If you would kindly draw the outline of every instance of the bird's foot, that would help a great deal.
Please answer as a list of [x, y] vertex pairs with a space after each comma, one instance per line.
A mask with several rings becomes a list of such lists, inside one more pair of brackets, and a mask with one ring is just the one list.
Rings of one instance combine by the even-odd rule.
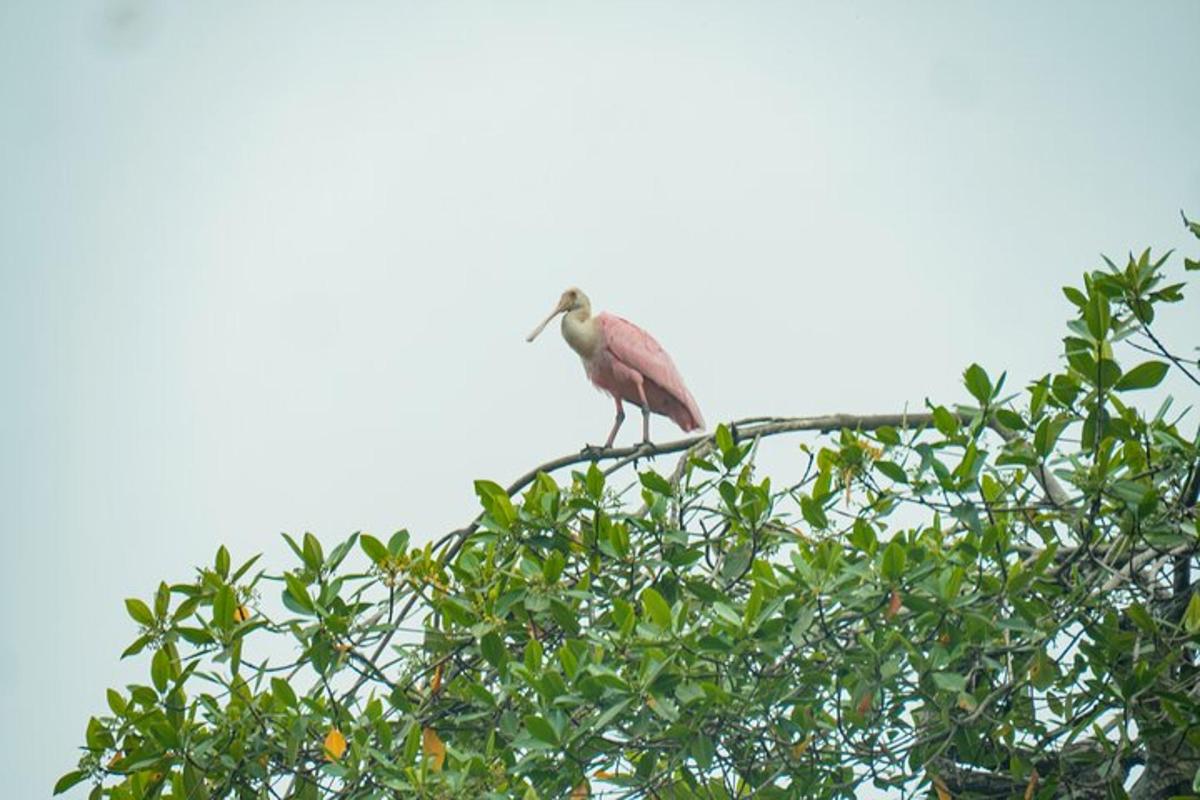
[[645, 440], [638, 445], [633, 456], [635, 469], [637, 469], [639, 460], [643, 458], [652, 460], [658, 452], [657, 448], [650, 440]]
[[607, 449], [606, 447], [597, 445], [586, 444], [580, 449], [580, 454], [593, 460], [598, 459]]

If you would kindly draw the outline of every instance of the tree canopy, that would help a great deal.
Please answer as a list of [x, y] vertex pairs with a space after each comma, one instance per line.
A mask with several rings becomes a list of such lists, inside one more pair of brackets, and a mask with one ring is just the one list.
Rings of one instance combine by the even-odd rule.
[[[92, 798], [335, 798], [464, 797], [839, 798], [874, 788], [902, 797], [1111, 797], [1129, 796], [1152, 799], [1200, 792], [1200, 583], [1193, 574], [1199, 539], [1200, 446], [1188, 404], [1200, 397], [1196, 356], [1160, 340], [1154, 321], [1185, 296], [1170, 259], [1145, 252], [1120, 265], [1110, 262], [1063, 290], [1071, 308], [1059, 369], [1013, 389], [1005, 376], [972, 363], [963, 373], [964, 395], [914, 414], [744, 420], [647, 452], [636, 448], [566, 456], [506, 486], [476, 481], [482, 511], [471, 525], [419, 547], [404, 530], [382, 539], [362, 532], [326, 545], [310, 534], [288, 539], [295, 561], [267, 570], [224, 547], [190, 579], [161, 583], [150, 598], [125, 601], [137, 635], [122, 655], [146, 662], [148, 682], [107, 691], [107, 711], [88, 720], [82, 758], [54, 789], [92, 781]], [[763, 476], [754, 461], [764, 441], [785, 435], [804, 454], [798, 474]], [[1181, 404], [1138, 392], [1158, 386], [1172, 372], [1189, 394]]]

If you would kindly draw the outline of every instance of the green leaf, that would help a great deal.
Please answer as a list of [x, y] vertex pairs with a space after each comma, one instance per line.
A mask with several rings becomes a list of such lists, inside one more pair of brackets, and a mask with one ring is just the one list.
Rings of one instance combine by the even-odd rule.
[[964, 690], [966, 685], [966, 678], [961, 674], [950, 672], [934, 672], [931, 676], [934, 683], [939, 689], [956, 693]]
[[670, 496], [674, 493], [669, 482], [655, 472], [650, 471], [639, 474], [640, 481], [643, 486], [652, 491], [665, 496]]
[[312, 613], [316, 610], [313, 601], [308, 592], [306, 587], [297, 576], [290, 572], [284, 574], [286, 586], [285, 595], [285, 603], [289, 597], [303, 612]]
[[136, 622], [148, 627], [153, 626], [154, 622], [154, 617], [148, 605], [140, 599], [134, 598], [127, 598], [125, 601], [125, 606], [130, 617]]
[[410, 536], [408, 529], [401, 529], [393, 534], [390, 538], [388, 544], [388, 550], [391, 555], [401, 555], [407, 548]]
[[1034, 435], [1034, 447], [1039, 456], [1045, 458], [1053, 449], [1059, 437], [1068, 424], [1069, 420], [1046, 417], [1039, 423]]
[[864, 519], [856, 518], [852, 530], [848, 537], [848, 542], [857, 549], [869, 554], [873, 554], [877, 545], [877, 538], [873, 526]]
[[1085, 295], [1075, 287], [1069, 286], [1064, 286], [1061, 291], [1071, 303], [1080, 308], [1086, 305], [1087, 299]]
[[588, 495], [594, 499], [601, 499], [605, 483], [605, 477], [603, 471], [598, 468], [595, 462], [591, 462], [585, 477], [585, 484]]
[[677, 705], [666, 696], [656, 695], [652, 694], [647, 700], [647, 706], [656, 714], [668, 722], [676, 722], [679, 718], [679, 713]]
[[1009, 409], [997, 409], [995, 413], [996, 420], [1003, 426], [1013, 431], [1019, 431], [1025, 429], [1026, 425], [1024, 419], [1017, 413]]
[[959, 428], [959, 421], [957, 417], [948, 411], [945, 407], [939, 406], [934, 408], [932, 413], [935, 426], [940, 433], [948, 438], [955, 436], [958, 432]]
[[219, 548], [216, 555], [214, 564], [215, 570], [220, 577], [227, 578], [229, 574], [230, 564], [230, 554], [226, 547], [222, 545]]
[[139, 637], [121, 653], [121, 659], [140, 653], [154, 638], [150, 633]]
[[372, 562], [378, 564], [384, 561], [389, 556], [389, 552], [386, 546], [378, 539], [368, 534], [362, 534], [359, 539], [359, 543], [362, 550]]
[[542, 717], [535, 715], [529, 715], [524, 717], [524, 721], [527, 729], [533, 737], [546, 743], [553, 745], [558, 745], [559, 741], [558, 737], [552, 725]]
[[106, 701], [115, 714], [119, 716], [123, 716], [127, 708], [127, 703], [118, 691], [111, 689], [106, 689]]
[[542, 575], [547, 585], [552, 585], [557, 582], [564, 570], [566, 565], [566, 559], [560, 551], [554, 549], [546, 558], [542, 568]]
[[984, 369], [976, 363], [972, 363], [965, 371], [963, 377], [966, 388], [981, 405], [987, 405], [992, 396], [992, 384]]
[[421, 725], [414, 722], [410, 724], [405, 739], [405, 744], [403, 753], [405, 761], [410, 762], [415, 759], [420, 749], [422, 728]]
[[764, 602], [764, 592], [761, 584], [755, 583], [747, 600], [742, 620], [742, 625], [748, 628], [752, 626], [761, 610]]
[[807, 522], [815, 528], [820, 529], [824, 529], [828, 527], [828, 519], [821, 505], [811, 497], [807, 495], [802, 495], [800, 499], [801, 509], [802, 515]]
[[304, 564], [311, 571], [316, 572], [320, 569], [324, 560], [323, 550], [320, 543], [312, 533], [306, 532], [303, 538], [303, 544], [302, 551]]
[[54, 786], [53, 793], [55, 795], [61, 794], [84, 780], [88, 777], [88, 772], [77, 770], [65, 774], [58, 779]]
[[884, 475], [895, 482], [904, 484], [908, 483], [908, 476], [902, 467], [891, 461], [885, 460], [875, 461], [875, 468]]
[[541, 666], [543, 655], [543, 649], [537, 638], [531, 637], [526, 645], [523, 656], [523, 661], [526, 668], [532, 673], [537, 671]]
[[165, 648], [157, 650], [151, 662], [151, 673], [152, 681], [156, 689], [161, 693], [166, 690], [170, 675], [170, 658]]
[[154, 613], [157, 618], [166, 618], [169, 609], [170, 597], [170, 587], [164, 582], [161, 581], [155, 596], [155, 604]]
[[1097, 288], [1093, 287], [1087, 303], [1083, 310], [1085, 320], [1089, 333], [1097, 340], [1103, 340], [1107, 335], [1111, 322], [1111, 317], [1109, 301], [1107, 296]]
[[670, 607], [662, 596], [653, 587], [646, 587], [640, 595], [644, 613], [660, 628], [668, 631], [671, 621], [671, 612]]
[[1142, 389], [1151, 388], [1159, 384], [1167, 374], [1169, 367], [1167, 363], [1159, 361], [1147, 361], [1135, 367], [1118, 380], [1113, 388], [1120, 392]]
[[280, 677], [273, 677], [271, 680], [272, 694], [283, 702], [289, 707], [295, 708], [297, 704], [297, 696], [288, 682]]
[[499, 635], [494, 632], [490, 632], [481, 637], [480, 642], [480, 652], [486, 660], [498, 669], [502, 668], [507, 658], [507, 652]]
[[625, 711], [634, 700], [628, 697], [620, 700], [589, 721], [586, 726], [588, 730], [602, 731], [606, 729], [606, 726]]
[[719, 450], [723, 457], [729, 457], [734, 451], [734, 443], [732, 435], [728, 427], [723, 424], [719, 424], [715, 433], [714, 439]]
[[230, 584], [235, 583], [258, 561], [261, 556], [261, 553], [250, 558], [237, 569], [229, 579]]
[[878, 428], [875, 432], [875, 438], [882, 443], [888, 446], [898, 446], [901, 441], [899, 434], [894, 427], [885, 425]]
[[700, 731], [692, 741], [689, 749], [698, 766], [705, 771], [710, 767], [715, 754], [715, 746], [711, 737]]
[[1157, 626], [1152, 616], [1141, 603], [1132, 603], [1127, 607], [1126, 612], [1132, 621], [1140, 628], [1152, 635], [1157, 633]]
[[485, 480], [476, 480], [474, 484], [475, 490], [486, 513], [503, 529], [509, 529], [517, 517], [515, 509], [510, 499], [504, 489], [494, 482]]
[[1195, 634], [1200, 631], [1200, 594], [1193, 593], [1186, 608], [1183, 621], [1186, 631], [1190, 634]]
[[227, 630], [233, 626], [235, 612], [237, 608], [237, 602], [233, 590], [228, 586], [222, 586], [216, 593], [213, 600], [213, 621], [215, 625], [223, 630]]
[[202, 628], [187, 626], [176, 626], [175, 631], [182, 638], [192, 644], [201, 646], [205, 645], [212, 644], [214, 640], [211, 634], [206, 630]]
[[559, 648], [557, 654], [565, 675], [569, 678], [574, 678], [578, 670], [579, 665], [578, 661], [578, 657], [569, 644], [565, 644]]
[[897, 540], [891, 540], [883, 552], [881, 569], [882, 577], [891, 582], [896, 582], [903, 576], [907, 556], [905, 548]]

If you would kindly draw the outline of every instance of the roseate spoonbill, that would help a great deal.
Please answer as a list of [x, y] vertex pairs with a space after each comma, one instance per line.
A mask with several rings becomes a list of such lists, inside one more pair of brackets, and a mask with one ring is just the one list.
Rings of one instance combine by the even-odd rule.
[[589, 299], [580, 289], [570, 288], [564, 292], [552, 312], [526, 338], [531, 343], [557, 314], [564, 313], [561, 328], [564, 339], [581, 358], [587, 375], [593, 384], [613, 397], [616, 405], [616, 417], [604, 447], [610, 448], [624, 419], [623, 400], [641, 407], [643, 416], [643, 443], [650, 446], [649, 419], [651, 412], [669, 417], [685, 432], [702, 429], [705, 425], [699, 409], [670, 357], [650, 334], [629, 321], [607, 312], [593, 316]]

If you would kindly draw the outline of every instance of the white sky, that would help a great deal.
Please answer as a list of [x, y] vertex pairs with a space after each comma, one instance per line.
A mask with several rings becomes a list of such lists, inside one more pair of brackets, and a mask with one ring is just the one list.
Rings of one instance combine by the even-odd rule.
[[[603, 438], [613, 413], [554, 330], [530, 346], [522, 339], [569, 284], [648, 329], [670, 350], [710, 423], [750, 415], [885, 411], [962, 399], [958, 375], [973, 360], [1019, 385], [1053, 367], [1068, 307], [1057, 288], [1099, 264], [1098, 253], [1188, 245], [1177, 210], [1200, 216], [1200, 3], [795, 3], [75, 2], [8, 1], [0, 5], [0, 518], [5, 635], [0, 638], [0, 765], [12, 797], [41, 797], [74, 762], [88, 715], [104, 711], [104, 688], [144, 677], [145, 665], [115, 659], [134, 634], [121, 598], [148, 595], [159, 579], [184, 580], [224, 542], [240, 557], [265, 550], [270, 567], [284, 563], [278, 532], [439, 534], [473, 516], [472, 478], [510, 479], [531, 465]], [[1177, 313], [1163, 328], [1180, 346], [1195, 344], [1196, 322]], [[654, 420], [658, 438], [678, 435], [667, 420]]]

